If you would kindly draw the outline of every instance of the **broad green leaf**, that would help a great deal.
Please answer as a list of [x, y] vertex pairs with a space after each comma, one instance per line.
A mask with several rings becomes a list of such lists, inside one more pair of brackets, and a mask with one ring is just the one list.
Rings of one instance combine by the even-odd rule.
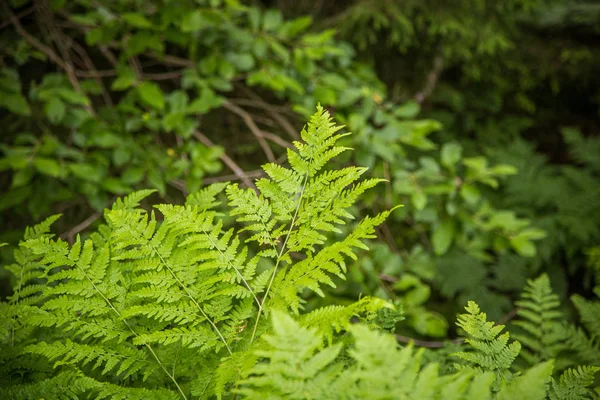
[[50, 121], [50, 122], [54, 124], [58, 124], [64, 118], [66, 111], [65, 103], [56, 97], [51, 97], [46, 103], [44, 109], [46, 115]]
[[4, 93], [0, 92], [0, 107], [4, 107], [8, 109], [12, 113], [26, 116], [31, 115], [31, 110], [26, 98], [19, 93]]
[[201, 10], [197, 10], [190, 13], [185, 16], [181, 22], [181, 28], [182, 32], [195, 32], [200, 30], [208, 26], [207, 22], [203, 16]]
[[67, 165], [72, 174], [82, 180], [97, 183], [101, 181], [104, 176], [105, 172], [103, 168], [97, 165], [93, 165], [88, 163], [74, 163]]
[[227, 56], [227, 58], [239, 72], [240, 71], [244, 72], [252, 69], [255, 65], [254, 57], [249, 53], [232, 53]]
[[223, 99], [215, 94], [215, 92], [208, 88], [204, 88], [201, 92], [200, 97], [192, 102], [187, 108], [186, 112], [189, 114], [205, 114], [210, 110], [214, 108], [218, 107], [223, 104]]
[[112, 193], [120, 195], [129, 193], [131, 190], [131, 188], [118, 179], [113, 177], [110, 177], [104, 180], [103, 180], [101, 184], [102, 188]]
[[124, 90], [134, 85], [136, 81], [136, 77], [134, 72], [128, 68], [126, 69], [120, 70], [117, 79], [114, 80], [110, 89], [118, 91]]
[[442, 146], [441, 152], [441, 164], [450, 169], [453, 169], [456, 164], [460, 159], [462, 155], [462, 147], [457, 143], [447, 143]]
[[138, 183], [144, 178], [145, 174], [145, 170], [140, 167], [129, 167], [122, 173], [121, 177], [121, 181], [129, 185], [133, 185]]
[[413, 118], [417, 116], [420, 111], [420, 105], [414, 101], [409, 101], [394, 109], [394, 115], [399, 118]]
[[125, 13], [120, 16], [126, 23], [137, 28], [150, 28], [154, 25], [143, 15], [139, 13]]
[[157, 167], [150, 169], [147, 176], [148, 180], [152, 186], [153, 187], [157, 189], [162, 196], [166, 193], [166, 184], [161, 172]]
[[160, 110], [164, 110], [165, 103], [164, 96], [162, 91], [156, 83], [147, 81], [141, 83], [137, 88], [138, 93], [142, 102], [151, 107]]
[[435, 254], [439, 256], [445, 254], [450, 247], [454, 238], [455, 232], [454, 222], [450, 219], [445, 219], [438, 223], [434, 228], [431, 241], [434, 249]]
[[88, 97], [71, 89], [59, 88], [57, 91], [61, 98], [67, 102], [72, 104], [85, 105], [89, 105], [90, 101]]
[[34, 166], [40, 173], [54, 177], [58, 177], [62, 174], [62, 169], [58, 161], [54, 159], [43, 157], [36, 157], [33, 162]]
[[281, 25], [283, 20], [281, 11], [277, 9], [268, 9], [263, 16], [263, 29], [268, 32], [272, 31], [276, 29]]
[[513, 175], [517, 173], [518, 169], [515, 167], [511, 165], [505, 164], [500, 164], [491, 168], [491, 172], [494, 174], [499, 175]]
[[411, 201], [413, 205], [417, 210], [421, 210], [424, 209], [427, 204], [427, 197], [425, 193], [421, 190], [417, 190], [412, 194], [411, 199]]

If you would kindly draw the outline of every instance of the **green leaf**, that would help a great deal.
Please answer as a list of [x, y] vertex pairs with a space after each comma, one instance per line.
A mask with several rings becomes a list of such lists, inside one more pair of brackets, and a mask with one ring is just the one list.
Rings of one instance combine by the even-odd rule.
[[122, 182], [118, 178], [110, 177], [102, 181], [101, 187], [104, 189], [112, 193], [120, 195], [129, 193], [132, 189], [130, 187]]
[[442, 146], [441, 152], [441, 164], [450, 169], [453, 169], [456, 164], [460, 159], [462, 155], [462, 147], [457, 143], [447, 143]]
[[113, 82], [111, 86], [111, 90], [119, 91], [124, 90], [132, 86], [136, 83], [136, 78], [135, 73], [130, 69], [129, 68], [119, 71], [118, 77]]
[[121, 177], [121, 181], [129, 185], [133, 185], [139, 183], [144, 178], [145, 174], [145, 170], [140, 167], [129, 167], [122, 173]]
[[481, 194], [478, 188], [473, 185], [469, 184], [463, 184], [460, 190], [460, 194], [463, 199], [469, 204], [474, 205], [478, 202], [481, 196]]
[[491, 172], [494, 174], [499, 175], [513, 175], [517, 173], [518, 171], [519, 170], [515, 167], [511, 165], [505, 164], [501, 164], [495, 166], [491, 168]]
[[249, 53], [241, 53], [237, 54], [229, 54], [227, 57], [228, 59], [237, 70], [244, 72], [252, 69], [255, 65], [254, 57]]
[[125, 13], [120, 16], [126, 23], [137, 28], [150, 28], [154, 25], [143, 15], [138, 13]]
[[413, 101], [409, 101], [394, 109], [394, 115], [399, 118], [413, 118], [417, 116], [420, 111], [420, 106], [417, 102]]
[[283, 18], [280, 10], [276, 9], [269, 9], [264, 13], [263, 20], [263, 29], [268, 32], [272, 31], [278, 28], [282, 24]]
[[165, 181], [160, 170], [157, 168], [152, 168], [148, 173], [148, 180], [152, 186], [153, 187], [157, 189], [162, 196], [166, 193], [166, 186]]
[[85, 105], [89, 105], [90, 101], [88, 97], [83, 94], [77, 92], [73, 90], [64, 88], [60, 88], [56, 90], [60, 97], [67, 102], [72, 104]]
[[526, 238], [521, 237], [517, 236], [517, 237], [510, 239], [510, 244], [515, 250], [518, 254], [524, 257], [534, 257], [536, 254], [536, 248], [534, 243]]
[[434, 228], [432, 236], [432, 244], [436, 255], [442, 255], [446, 253], [450, 247], [452, 243], [455, 233], [455, 229], [453, 221], [450, 219], [445, 219], [439, 223]]
[[425, 193], [421, 190], [418, 190], [413, 193], [411, 197], [411, 201], [413, 205], [417, 210], [420, 210], [424, 209], [427, 204], [427, 197]]
[[61, 100], [56, 97], [52, 97], [45, 103], [44, 111], [50, 122], [54, 124], [58, 124], [64, 118], [66, 111], [65, 104]]
[[147, 81], [141, 83], [137, 88], [138, 93], [142, 102], [147, 105], [151, 107], [159, 110], [163, 110], [165, 105], [164, 95], [162, 91], [156, 83]]
[[82, 180], [91, 182], [95, 183], [99, 183], [104, 176], [104, 169], [98, 165], [94, 165], [87, 163], [73, 163], [68, 165], [70, 172], [75, 176]]
[[216, 108], [222, 105], [223, 101], [221, 97], [216, 95], [215, 92], [208, 88], [204, 88], [201, 92], [200, 97], [192, 102], [187, 108], [186, 112], [189, 114], [203, 114], [207, 113], [210, 109]]
[[31, 110], [26, 98], [19, 93], [10, 93], [0, 92], [0, 107], [5, 107], [11, 112], [17, 114], [26, 116], [31, 115]]
[[203, 16], [201, 10], [197, 10], [193, 12], [186, 15], [181, 22], [181, 32], [195, 32], [200, 30], [204, 27], [208, 26], [207, 22]]
[[34, 166], [40, 173], [54, 177], [58, 177], [62, 174], [62, 169], [58, 161], [54, 159], [43, 157], [36, 157], [33, 162]]

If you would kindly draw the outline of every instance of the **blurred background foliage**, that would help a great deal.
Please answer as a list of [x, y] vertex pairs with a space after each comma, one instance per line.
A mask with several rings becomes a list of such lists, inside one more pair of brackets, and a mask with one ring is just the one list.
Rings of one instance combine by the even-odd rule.
[[[356, 150], [341, 162], [369, 166], [371, 175], [389, 180], [360, 205], [359, 214], [372, 214], [400, 203], [404, 205], [379, 231], [371, 253], [350, 266], [347, 282], [340, 281], [329, 297], [342, 304], [371, 293], [402, 304], [407, 319], [399, 327], [399, 333], [427, 339], [449, 337], [454, 314], [471, 298], [495, 320], [515, 315], [512, 304], [528, 279], [546, 272], [563, 299], [574, 292], [590, 298], [599, 273], [600, 210], [600, 5], [591, 1], [561, 0], [355, 0], [351, 1], [125, 0], [9, 0], [0, 7], [0, 225], [0, 242], [17, 243], [26, 227], [55, 212], [63, 214], [56, 232], [69, 241], [95, 223], [104, 208], [119, 196], [141, 188], [159, 189], [152, 202], [183, 202], [184, 196], [208, 183], [232, 180], [249, 187], [260, 172], [257, 168], [266, 161], [285, 163], [285, 152], [319, 102], [330, 110], [337, 121], [354, 133], [345, 143]], [[1, 248], [2, 263], [10, 262], [11, 246]], [[321, 298], [307, 296], [307, 309], [322, 303]], [[8, 292], [7, 275], [1, 272], [3, 298]]]

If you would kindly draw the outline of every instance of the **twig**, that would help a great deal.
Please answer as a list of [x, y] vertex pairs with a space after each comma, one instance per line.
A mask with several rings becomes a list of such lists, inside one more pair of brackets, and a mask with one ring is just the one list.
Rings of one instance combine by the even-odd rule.
[[96, 212], [91, 215], [83, 221], [71, 229], [67, 232], [61, 235], [62, 238], [67, 240], [70, 244], [74, 243], [74, 239], [77, 234], [81, 232], [87, 228], [99, 218], [101, 217], [102, 213]]
[[187, 59], [169, 55], [150, 54], [150, 56], [154, 58], [164, 62], [164, 63], [176, 66], [185, 67], [187, 68], [194, 67], [194, 63], [191, 61]]
[[99, 47], [101, 52], [105, 57], [115, 68], [117, 67], [119, 63], [117, 58], [116, 57], [110, 50], [107, 46], [101, 46]]
[[51, 60], [56, 64], [66, 71], [68, 67], [60, 57], [55, 53], [53, 49], [47, 46], [41, 42], [36, 38], [27, 32], [22, 26], [17, 18], [12, 12], [6, 3], [2, 2], [2, 5], [6, 14], [8, 14], [9, 19], [17, 31], [29, 44], [37, 49], [43, 53]]
[[[209, 184], [243, 179], [244, 178], [236, 174], [232, 174], [230, 175], [226, 175], [214, 177], [208, 177], [203, 179], [203, 183]], [[247, 178], [261, 178], [267, 174], [262, 170], [257, 170], [255, 171], [251, 171], [245, 172], [243, 176]]]
[[[234, 174], [238, 177], [249, 187], [258, 192], [258, 191], [254, 184], [248, 177], [242, 169], [224, 152], [218, 157], [234, 172]], [[199, 131], [195, 131], [193, 136], [197, 139], [202, 143], [208, 147], [212, 147], [216, 145], [207, 137]]]
[[293, 148], [293, 145], [289, 142], [283, 139], [279, 136], [269, 132], [267, 132], [263, 130], [262, 133], [263, 137], [277, 144], [282, 147], [287, 148]]
[[[72, 44], [73, 49], [78, 53], [89, 70], [93, 73], [97, 71], [91, 59], [84, 48], [73, 39]], [[103, 99], [108, 106], [112, 106], [113, 104], [112, 100], [100, 76], [96, 75], [95, 74], [94, 78], [99, 85], [102, 90]]]
[[263, 134], [254, 121], [249, 113], [239, 107], [228, 101], [225, 101], [223, 105], [225, 108], [231, 111], [240, 117], [241, 117], [244, 122], [256, 138], [264, 152], [270, 162], [275, 162], [275, 157], [273, 153], [265, 139]]
[[396, 334], [396, 338], [399, 342], [406, 343], [415, 343], [413, 344], [420, 347], [433, 348], [441, 348], [445, 347], [448, 343], [453, 344], [460, 344], [464, 343], [465, 339], [459, 338], [451, 340], [443, 341], [429, 341], [416, 339]]
[[[83, 94], [83, 92], [76, 76], [74, 67], [71, 63], [60, 58], [53, 49], [39, 41], [39, 40], [27, 32], [20, 23], [17, 17], [12, 12], [10, 8], [3, 2], [2, 4], [5, 12], [9, 17], [10, 20], [17, 31], [29, 44], [45, 54], [48, 58], [60, 67], [65, 71], [69, 80], [76, 91]], [[95, 113], [91, 105], [87, 105], [86, 108], [90, 114], [95, 115]]]
[[431, 95], [437, 84], [438, 78], [442, 71], [444, 64], [444, 60], [440, 50], [438, 52], [433, 61], [433, 66], [426, 79], [425, 85], [421, 91], [414, 96], [414, 100], [418, 103], [421, 104]]
[[[24, 17], [30, 14], [35, 10], [35, 6], [33, 6], [15, 15], [15, 19], [16, 18], [19, 20]], [[12, 20], [8, 20], [10, 21], [5, 21], [1, 24], [0, 25], [0, 30], [3, 29], [12, 24]]]
[[281, 109], [278, 107], [267, 103], [259, 96], [254, 92], [247, 87], [242, 85], [242, 89], [250, 96], [254, 99], [254, 104], [247, 103], [249, 105], [257, 107], [262, 108], [268, 112], [275, 121], [279, 123], [282, 128], [288, 133], [293, 140], [299, 140], [300, 137], [297, 131], [287, 119], [281, 115]]
[[501, 318], [500, 318], [496, 324], [497, 325], [504, 325], [511, 321], [512, 319], [516, 317], [519, 310], [519, 308], [518, 307], [514, 307], [510, 312], [506, 314]]

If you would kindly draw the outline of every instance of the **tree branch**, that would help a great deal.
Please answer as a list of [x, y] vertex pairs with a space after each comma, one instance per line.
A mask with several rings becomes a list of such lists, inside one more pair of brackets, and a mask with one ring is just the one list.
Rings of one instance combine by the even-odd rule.
[[259, 144], [270, 162], [275, 162], [275, 157], [271, 149], [265, 139], [262, 131], [258, 127], [254, 121], [249, 113], [227, 100], [222, 105], [227, 109], [231, 111], [241, 117], [244, 122], [256, 138]]
[[428, 75], [423, 89], [414, 96], [414, 100], [421, 105], [432, 93], [436, 86], [444, 65], [444, 60], [440, 50], [434, 58], [433, 62], [433, 66]]
[[[248, 177], [244, 171], [224, 152], [218, 157], [234, 172], [237, 177], [243, 181], [247, 186], [258, 192], [257, 188], [254, 184]], [[194, 137], [207, 147], [212, 147], [216, 145], [207, 137], [199, 131], [194, 131]]]

